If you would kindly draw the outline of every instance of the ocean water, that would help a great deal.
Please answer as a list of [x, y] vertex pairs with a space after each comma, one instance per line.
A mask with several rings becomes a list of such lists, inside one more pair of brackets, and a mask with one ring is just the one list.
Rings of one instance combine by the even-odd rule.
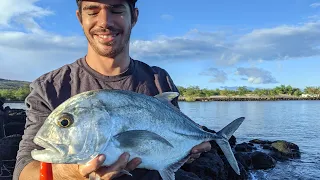
[[[284, 162], [278, 162], [275, 168], [264, 171], [258, 171], [250, 172], [252, 179], [271, 180], [280, 180], [285, 179], [296, 180], [312, 180], [320, 179], [320, 101], [252, 101], [248, 102], [179, 102], [181, 110], [192, 119], [198, 123], [206, 126], [217, 131], [221, 129], [233, 120], [242, 116], [247, 118], [235, 133], [238, 143], [251, 140], [256, 138], [266, 140], [284, 140], [295, 143], [300, 147], [301, 155], [301, 159], [297, 159]], [[14, 104], [6, 104], [13, 108], [25, 108], [24, 104]]]
[[180, 102], [180, 107], [183, 112], [195, 121], [217, 131], [221, 129], [231, 121], [241, 116], [247, 118], [234, 134], [237, 139], [237, 143], [239, 143], [257, 138], [267, 140], [284, 140], [295, 143], [299, 146], [301, 153], [301, 159], [297, 159], [284, 162], [278, 162], [275, 168], [268, 170], [251, 172], [252, 179], [280, 180], [285, 179], [296, 180], [307, 180], [320, 179], [320, 101], [255, 101], [251, 102]]

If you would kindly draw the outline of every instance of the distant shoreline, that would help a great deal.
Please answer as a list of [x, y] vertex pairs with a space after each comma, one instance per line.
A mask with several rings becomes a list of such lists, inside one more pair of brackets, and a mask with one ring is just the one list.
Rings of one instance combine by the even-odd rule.
[[[256, 96], [221, 96], [201, 97], [186, 97], [180, 96], [178, 100], [178, 101], [187, 102], [191, 102], [198, 101], [202, 102], [213, 101], [281, 101], [300, 100], [320, 100], [320, 97], [306, 97], [286, 96], [273, 96], [275, 97], [269, 96], [260, 96], [262, 97]], [[24, 101], [16, 101], [6, 100], [5, 103], [24, 103]]]
[[179, 101], [188, 101], [186, 102], [199, 101], [203, 102], [210, 101], [281, 101], [300, 100], [320, 100], [320, 97], [305, 97], [287, 96], [220, 96], [202, 97], [185, 97], [181, 96], [180, 98], [179, 96]]

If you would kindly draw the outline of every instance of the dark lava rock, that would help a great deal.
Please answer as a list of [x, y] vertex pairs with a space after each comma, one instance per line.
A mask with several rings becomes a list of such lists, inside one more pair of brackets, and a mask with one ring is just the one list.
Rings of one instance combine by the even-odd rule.
[[251, 157], [251, 153], [242, 152], [238, 152], [236, 153], [235, 154], [235, 158], [243, 165], [246, 170], [247, 170], [251, 169], [252, 163]]
[[225, 171], [227, 178], [225, 179], [240, 180], [244, 180], [248, 179], [248, 173], [243, 165], [242, 166], [241, 160], [240, 160], [236, 158], [237, 160], [240, 171], [240, 175], [237, 174], [230, 165], [225, 156], [223, 156], [222, 159], [224, 163]]
[[205, 126], [202, 126], [202, 129], [205, 131], [213, 133], [216, 133], [216, 131], [210, 129]]
[[200, 178], [195, 174], [194, 173], [185, 171], [181, 169], [179, 169], [175, 174], [175, 179], [178, 180], [201, 180], [201, 178]]
[[5, 163], [4, 164], [0, 158], [0, 179], [3, 180], [12, 180], [13, 168], [7, 167], [7, 165]]
[[267, 154], [262, 152], [256, 151], [251, 154], [252, 165], [254, 169], [269, 169], [275, 167], [276, 163], [276, 160], [272, 158], [272, 157]]
[[0, 155], [0, 179], [3, 180], [12, 180], [13, 173], [15, 165], [15, 159], [13, 160], [5, 160], [3, 161]]
[[9, 123], [4, 125], [4, 127], [5, 135], [8, 136], [15, 134], [18, 134], [23, 135], [24, 131], [24, 129], [25, 123], [15, 122], [11, 122]]
[[273, 149], [271, 145], [269, 144], [265, 144], [261, 145], [263, 149], [273, 150], [271, 149]]
[[249, 142], [255, 144], [270, 144], [273, 142], [265, 140], [253, 139], [254, 140], [250, 140]]
[[191, 164], [186, 164], [181, 168], [184, 170], [190, 172], [192, 172], [202, 179], [226, 179], [224, 168], [224, 164], [222, 160], [215, 150], [211, 151], [203, 154]]
[[5, 100], [4, 98], [0, 97], [0, 111], [3, 111], [3, 107]]
[[[301, 152], [300, 154], [299, 148], [296, 144], [289, 142], [281, 140], [277, 141], [275, 141], [270, 145], [274, 148], [276, 156], [276, 157], [280, 157], [280, 159], [292, 158], [300, 158], [301, 156]], [[284, 158], [281, 158], [281, 156], [284, 156]]]
[[25, 123], [26, 119], [26, 114], [25, 110], [21, 109], [9, 109], [11, 110], [7, 110], [8, 118], [8, 122], [5, 123], [15, 122], [18, 122]]
[[256, 149], [255, 147], [250, 145], [250, 144], [244, 142], [240, 144], [237, 144], [235, 147], [235, 151], [238, 152], [250, 152], [254, 149]]
[[272, 151], [268, 154], [277, 161], [281, 161], [281, 162], [291, 159], [288, 157], [284, 156], [279, 152]]
[[233, 147], [236, 145], [236, 137], [232, 135], [229, 140], [230, 146]]
[[22, 135], [16, 134], [14, 135], [8, 136], [1, 139], [0, 140], [0, 145], [6, 145], [4, 146], [8, 145], [6, 146], [15, 145], [19, 145], [20, 142], [22, 138]]
[[0, 140], [0, 156], [2, 160], [12, 160], [16, 158], [17, 152], [19, 148], [19, 142], [21, 141], [22, 137], [21, 135], [13, 135], [5, 137]]
[[[4, 128], [3, 127], [5, 119], [5, 116], [2, 114], [0, 114], [0, 139], [4, 137], [5, 135]], [[1, 110], [0, 112], [2, 112]]]

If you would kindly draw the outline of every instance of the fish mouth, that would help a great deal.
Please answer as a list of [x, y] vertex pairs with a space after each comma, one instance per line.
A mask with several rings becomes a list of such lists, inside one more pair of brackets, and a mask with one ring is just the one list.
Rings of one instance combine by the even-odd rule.
[[31, 154], [34, 159], [39, 161], [51, 163], [54, 163], [54, 159], [56, 159], [59, 157], [63, 157], [66, 153], [66, 146], [64, 145], [54, 145], [51, 143], [39, 137], [35, 137], [34, 139], [34, 143], [39, 146], [40, 146], [45, 149], [35, 149], [31, 151]]

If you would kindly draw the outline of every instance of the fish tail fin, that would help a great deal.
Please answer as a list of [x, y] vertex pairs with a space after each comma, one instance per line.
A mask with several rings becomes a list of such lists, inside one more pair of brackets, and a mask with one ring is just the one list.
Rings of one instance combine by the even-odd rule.
[[234, 170], [239, 176], [240, 174], [240, 170], [236, 159], [235, 158], [228, 140], [230, 139], [230, 138], [233, 134], [239, 127], [241, 125], [245, 118], [244, 117], [240, 117], [230, 123], [221, 130], [215, 134], [219, 137], [221, 138], [215, 139], [215, 140], [223, 152], [229, 163]]

